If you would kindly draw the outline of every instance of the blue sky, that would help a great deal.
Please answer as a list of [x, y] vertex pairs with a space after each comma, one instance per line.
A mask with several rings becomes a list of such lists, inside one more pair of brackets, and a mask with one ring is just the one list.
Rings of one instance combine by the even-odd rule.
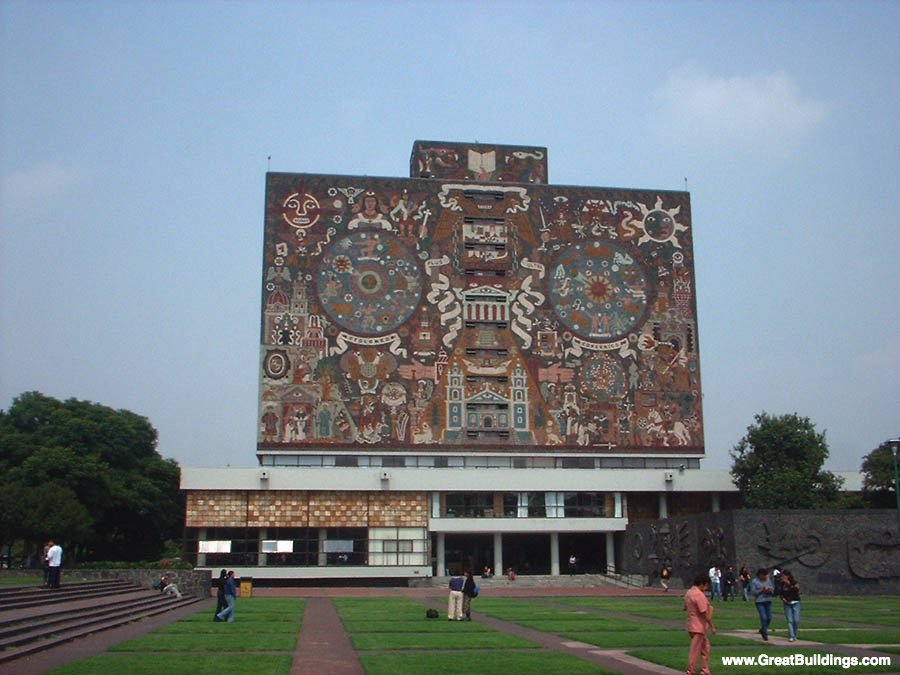
[[730, 467], [729, 452], [758, 412], [805, 414], [825, 433], [831, 450], [830, 469], [857, 469], [864, 454], [900, 431], [900, 114], [900, 2], [152, 2], [136, 1], [54, 2], [3, 0], [0, 4], [0, 408], [24, 391], [86, 399], [146, 415], [160, 432], [160, 452], [188, 466], [254, 465], [263, 202], [267, 156], [274, 171], [405, 176], [415, 139], [446, 140], [547, 146], [550, 183], [678, 190], [688, 185], [692, 200], [707, 456], [704, 467]]

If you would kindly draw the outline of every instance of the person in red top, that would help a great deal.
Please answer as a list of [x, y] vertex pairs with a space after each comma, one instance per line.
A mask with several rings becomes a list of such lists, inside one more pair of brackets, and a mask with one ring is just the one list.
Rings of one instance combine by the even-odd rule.
[[707, 573], [700, 573], [694, 576], [693, 586], [684, 594], [684, 607], [687, 613], [686, 627], [691, 639], [691, 644], [686, 675], [697, 675], [695, 669], [698, 658], [701, 662], [700, 675], [709, 675], [710, 642], [706, 631], [711, 630], [715, 635], [716, 631], [712, 621], [713, 609], [706, 595], [709, 590], [710, 582]]

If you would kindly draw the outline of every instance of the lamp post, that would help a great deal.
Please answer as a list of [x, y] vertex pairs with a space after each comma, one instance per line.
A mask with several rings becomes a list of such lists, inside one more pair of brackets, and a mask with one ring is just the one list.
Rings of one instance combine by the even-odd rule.
[[900, 471], [898, 471], [898, 450], [900, 450], [900, 438], [896, 438], [888, 441], [888, 444], [891, 450], [893, 461], [893, 465], [895, 477], [895, 495], [897, 503], [898, 527], [900, 527]]

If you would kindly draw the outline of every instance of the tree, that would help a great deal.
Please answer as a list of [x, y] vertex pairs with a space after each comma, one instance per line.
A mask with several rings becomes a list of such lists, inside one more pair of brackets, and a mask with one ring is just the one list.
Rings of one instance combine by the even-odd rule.
[[822, 468], [829, 454], [824, 434], [816, 432], [814, 424], [807, 418], [794, 414], [772, 416], [764, 412], [755, 416], [755, 423], [747, 428], [747, 433], [731, 451], [733, 462], [731, 473], [735, 484], [742, 493], [744, 505], [749, 508], [788, 509], [812, 509], [834, 504], [840, 491], [843, 480]]
[[64, 544], [68, 559], [101, 560], [136, 560], [157, 558], [167, 538], [179, 537], [183, 520], [183, 501], [179, 489], [180, 471], [176, 462], [161, 457], [156, 451], [157, 433], [147, 419], [129, 411], [113, 409], [90, 402], [72, 399], [62, 402], [34, 391], [17, 396], [7, 412], [0, 411], [0, 544], [24, 540], [28, 552], [50, 537]]
[[860, 469], [864, 475], [863, 492], [867, 502], [870, 506], [878, 508], [896, 508], [895, 474], [893, 457], [889, 442], [885, 441], [878, 447], [865, 456]]

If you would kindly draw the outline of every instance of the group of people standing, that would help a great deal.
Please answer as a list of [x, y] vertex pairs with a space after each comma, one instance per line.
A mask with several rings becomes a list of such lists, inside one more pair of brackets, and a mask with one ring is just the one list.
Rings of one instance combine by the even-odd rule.
[[709, 568], [708, 574], [710, 581], [710, 587], [709, 596], [712, 601], [717, 597], [723, 601], [736, 600], [738, 578], [732, 565], [727, 566], [724, 573], [719, 565], [714, 565]]
[[448, 621], [471, 621], [471, 600], [478, 595], [479, 589], [470, 571], [466, 570], [462, 576], [456, 575], [452, 576], [449, 581], [448, 615]]
[[[744, 597], [752, 596], [760, 619], [760, 636], [767, 642], [772, 615], [772, 603], [774, 598], [779, 598], [783, 605], [788, 626], [789, 642], [796, 641], [800, 618], [800, 585], [788, 570], [773, 569], [771, 582], [767, 568], [760, 568], [751, 581], [746, 568], [742, 568], [739, 577], [743, 585], [745, 574], [748, 582], [744, 587]], [[684, 608], [687, 614], [686, 627], [691, 639], [686, 675], [694, 675], [699, 660], [701, 675], [708, 675], [710, 648], [708, 632], [717, 633], [712, 619], [714, 613], [712, 601], [716, 596], [713, 571], [719, 569], [715, 566], [706, 573], [698, 573], [694, 578], [692, 587], [684, 594]]]

